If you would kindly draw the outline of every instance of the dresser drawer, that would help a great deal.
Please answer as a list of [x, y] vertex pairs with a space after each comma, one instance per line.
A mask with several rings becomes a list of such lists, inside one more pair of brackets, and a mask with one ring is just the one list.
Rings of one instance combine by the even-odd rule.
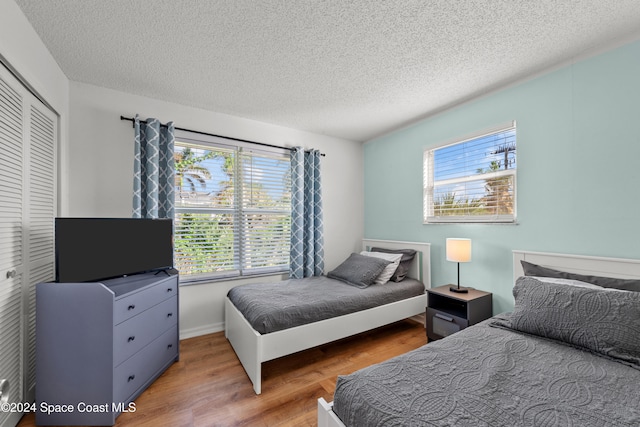
[[114, 328], [114, 366], [117, 366], [133, 355], [145, 346], [156, 339], [168, 329], [177, 324], [178, 310], [177, 297], [175, 296], [121, 323]]
[[122, 298], [115, 301], [114, 310], [114, 324], [116, 325], [126, 320], [167, 299], [177, 295], [177, 278], [172, 277], [158, 284]]
[[114, 400], [116, 403], [128, 403], [136, 392], [143, 386], [157, 375], [159, 371], [172, 361], [177, 358], [178, 352], [178, 334], [176, 325], [145, 347], [139, 352], [114, 369]]

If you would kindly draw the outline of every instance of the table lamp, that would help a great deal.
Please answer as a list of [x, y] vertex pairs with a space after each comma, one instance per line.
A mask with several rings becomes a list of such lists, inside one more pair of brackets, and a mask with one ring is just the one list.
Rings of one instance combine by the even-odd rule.
[[447, 261], [457, 262], [458, 266], [457, 270], [458, 276], [457, 287], [451, 286], [449, 291], [459, 293], [467, 293], [468, 289], [460, 287], [460, 262], [470, 262], [471, 258], [471, 240], [462, 238], [446, 238], [446, 257]]

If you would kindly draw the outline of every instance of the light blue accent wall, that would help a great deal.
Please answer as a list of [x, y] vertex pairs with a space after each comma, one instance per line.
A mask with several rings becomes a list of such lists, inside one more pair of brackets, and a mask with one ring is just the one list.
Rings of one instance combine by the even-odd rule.
[[[365, 237], [370, 238], [431, 242], [432, 286], [456, 282], [456, 264], [445, 260], [445, 238], [450, 237], [472, 238], [472, 261], [461, 265], [461, 285], [471, 286], [494, 293], [494, 313], [513, 309], [512, 249], [640, 259], [640, 40], [632, 43], [494, 93], [424, 120], [394, 133], [366, 142], [364, 148], [365, 216]], [[422, 224], [423, 152], [426, 148], [512, 121], [517, 121], [517, 225], [472, 224]]]

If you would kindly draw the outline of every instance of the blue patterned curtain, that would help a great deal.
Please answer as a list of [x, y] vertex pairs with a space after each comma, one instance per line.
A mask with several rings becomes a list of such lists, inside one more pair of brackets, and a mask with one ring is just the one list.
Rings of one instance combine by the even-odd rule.
[[142, 123], [136, 114], [134, 122], [135, 138], [133, 212], [133, 218], [174, 218], [174, 187], [175, 183], [174, 156], [174, 126], [172, 121], [162, 126], [157, 119], [151, 118]]
[[291, 157], [292, 181], [292, 208], [291, 239], [290, 278], [299, 278], [322, 275], [324, 271], [324, 254], [323, 221], [320, 170], [320, 152], [316, 150], [305, 152], [301, 147], [297, 147], [292, 150]]

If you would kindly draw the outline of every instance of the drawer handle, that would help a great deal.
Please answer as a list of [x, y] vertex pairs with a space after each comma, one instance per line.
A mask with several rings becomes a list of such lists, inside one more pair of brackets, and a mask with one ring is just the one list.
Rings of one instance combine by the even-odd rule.
[[131, 336], [128, 338], [128, 342], [131, 342], [135, 340], [135, 336]]
[[168, 318], [172, 317], [173, 313], [168, 313], [167, 316]]
[[455, 320], [452, 317], [446, 316], [439, 313], [435, 313], [435, 317], [437, 317], [441, 319], [447, 321], [452, 322]]
[[173, 288], [169, 288], [168, 287], [167, 292], [172, 292], [173, 290]]
[[135, 379], [135, 375], [130, 375], [128, 378], [128, 382], [130, 382], [134, 380]]
[[168, 344], [167, 348], [170, 349], [174, 346], [172, 344]]
[[131, 304], [133, 305], [129, 305], [128, 307], [128, 310], [132, 310], [135, 309], [135, 305]]

